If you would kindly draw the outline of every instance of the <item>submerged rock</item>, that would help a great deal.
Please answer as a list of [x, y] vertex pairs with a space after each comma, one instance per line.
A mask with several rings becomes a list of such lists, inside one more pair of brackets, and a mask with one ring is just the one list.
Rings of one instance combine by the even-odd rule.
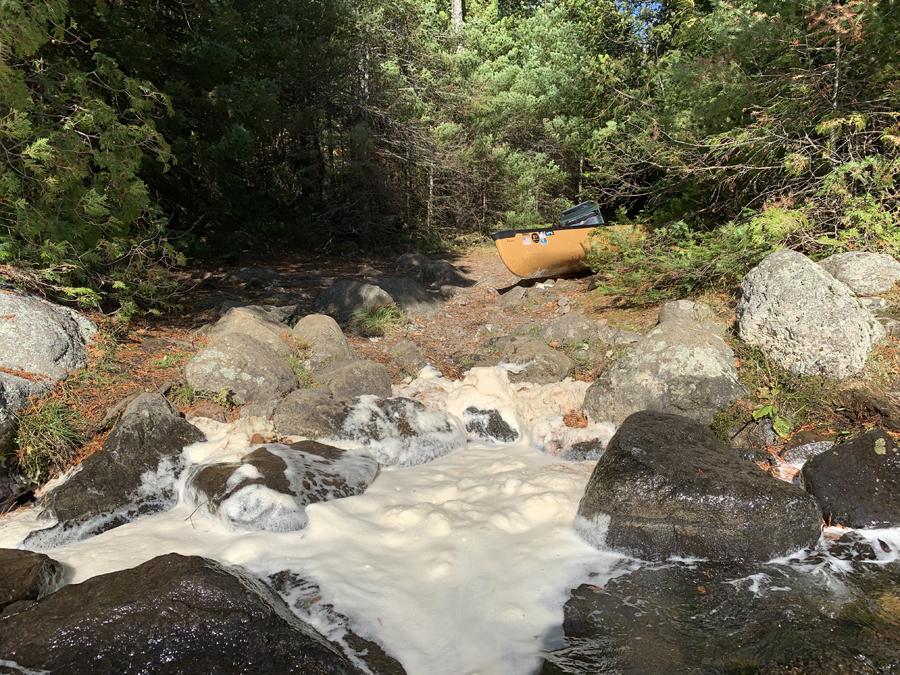
[[819, 539], [821, 524], [818, 503], [805, 491], [771, 477], [754, 464], [740, 459], [706, 427], [685, 417], [643, 411], [627, 418], [597, 463], [579, 506], [576, 529], [588, 542], [599, 548], [609, 548], [649, 560], [664, 560], [672, 556], [707, 558], [713, 560], [767, 560], [813, 545]]
[[49, 670], [57, 674], [183, 673], [238, 674], [356, 675], [362, 673], [331, 643], [291, 613], [284, 601], [266, 586], [235, 567], [229, 568], [211, 560], [169, 553], [128, 570], [102, 575], [62, 589], [5, 617], [0, 623], [0, 658], [23, 668]]
[[56, 591], [63, 584], [64, 570], [61, 564], [44, 554], [12, 549], [0, 549], [0, 610], [16, 602], [38, 600]]
[[379, 398], [372, 396], [362, 396], [351, 408], [338, 434], [339, 439], [357, 441], [376, 458], [382, 467], [408, 467], [426, 463], [466, 446], [466, 435], [458, 421], [452, 416], [426, 408], [423, 404], [415, 400], [401, 397]]
[[745, 276], [741, 284], [741, 298], [736, 308], [739, 335], [744, 340], [761, 348], [765, 355], [783, 369], [800, 376], [816, 375], [838, 380], [859, 374], [875, 344], [885, 336], [885, 330], [870, 313], [862, 307], [851, 290], [820, 266], [796, 251], [784, 250], [769, 255]]
[[[547, 656], [541, 675], [594, 675], [605, 672], [620, 675], [708, 675], [712, 673], [801, 673], [811, 675], [893, 673], [900, 664], [900, 652], [895, 648], [900, 638], [900, 624], [886, 617], [883, 609], [869, 600], [851, 580], [836, 575], [825, 564], [815, 572], [786, 565], [748, 565], [704, 562], [691, 564], [675, 563], [632, 571], [604, 583], [585, 584], [574, 590], [565, 606], [564, 637]], [[877, 596], [896, 603], [896, 569], [891, 580], [882, 581]]]
[[872, 430], [853, 440], [833, 447], [811, 458], [803, 465], [802, 474], [806, 488], [821, 504], [822, 516], [827, 523], [856, 528], [883, 528], [900, 526], [900, 450], [891, 437], [882, 430]]
[[260, 447], [247, 455], [239, 462], [213, 464], [199, 467], [188, 480], [188, 488], [198, 506], [203, 506], [233, 526], [246, 531], [264, 530], [282, 532], [302, 529], [308, 522], [305, 507], [310, 504], [360, 494], [372, 483], [378, 471], [378, 462], [366, 455], [350, 452], [312, 441], [302, 441], [291, 445], [271, 444]]
[[473, 406], [469, 406], [463, 410], [462, 419], [467, 433], [478, 439], [503, 443], [511, 443], [517, 441], [520, 435], [518, 430], [503, 418], [502, 413], [495, 409], [483, 409]]
[[63, 541], [80, 539], [105, 531], [141, 516], [166, 510], [174, 505], [177, 497], [174, 484], [175, 472], [181, 461], [181, 451], [187, 445], [205, 440], [205, 434], [184, 419], [175, 407], [160, 394], [142, 394], [130, 403], [100, 450], [83, 461], [79, 471], [48, 494], [45, 500], [45, 515], [59, 521], [55, 527], [34, 532], [26, 540], [29, 546], [50, 547], [61, 545]]

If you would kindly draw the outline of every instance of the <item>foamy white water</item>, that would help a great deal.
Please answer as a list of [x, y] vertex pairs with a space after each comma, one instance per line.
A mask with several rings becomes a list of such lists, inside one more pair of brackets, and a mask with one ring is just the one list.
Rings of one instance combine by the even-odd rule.
[[[573, 521], [593, 463], [566, 462], [535, 450], [533, 435], [568, 440], [560, 416], [583, 395], [582, 383], [513, 389], [501, 369], [489, 369], [463, 384], [433, 378], [427, 389], [433, 399], [454, 410], [464, 406], [467, 391], [478, 406], [494, 405], [523, 435], [513, 446], [471, 443], [433, 462], [408, 468], [382, 471], [363, 495], [307, 506], [308, 526], [295, 532], [236, 532], [203, 508], [196, 509], [181, 486], [181, 499], [172, 511], [141, 519], [80, 542], [44, 551], [67, 566], [69, 583], [134, 566], [168, 552], [203, 556], [239, 566], [262, 578], [288, 570], [318, 585], [322, 603], [349, 617], [352, 630], [381, 644], [412, 675], [520, 675], [537, 670], [547, 638], [559, 631], [569, 590], [589, 579], [601, 586], [615, 571], [622, 556], [593, 549], [574, 532]], [[235, 460], [250, 451], [249, 438], [263, 423], [244, 420], [229, 425], [203, 424], [211, 440], [185, 448], [188, 464]], [[0, 520], [0, 547], [19, 547], [30, 530], [51, 524], [35, 522], [35, 511], [24, 511]], [[331, 638], [340, 639], [340, 628], [327, 625], [328, 612], [314, 613], [313, 622]], [[611, 425], [588, 430], [607, 439], [615, 429]]]

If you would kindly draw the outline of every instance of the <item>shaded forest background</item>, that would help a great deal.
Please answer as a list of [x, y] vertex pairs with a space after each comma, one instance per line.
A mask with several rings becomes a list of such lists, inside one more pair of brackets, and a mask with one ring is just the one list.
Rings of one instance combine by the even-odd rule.
[[261, 242], [299, 250], [345, 251], [438, 246], [477, 238], [492, 230], [554, 223], [560, 210], [582, 199], [596, 199], [610, 220], [629, 227], [613, 256], [598, 246], [591, 262], [609, 270], [610, 290], [639, 287], [652, 294], [685, 293], [740, 274], [769, 251], [786, 245], [814, 256], [850, 249], [900, 252], [897, 181], [900, 164], [900, 3], [892, 0], [671, 0], [662, 3], [633, 0], [470, 0], [454, 13], [449, 0], [196, 0], [0, 0], [0, 273], [15, 281], [122, 314], [164, 307], [174, 282], [168, 271], [189, 259], [224, 261]]

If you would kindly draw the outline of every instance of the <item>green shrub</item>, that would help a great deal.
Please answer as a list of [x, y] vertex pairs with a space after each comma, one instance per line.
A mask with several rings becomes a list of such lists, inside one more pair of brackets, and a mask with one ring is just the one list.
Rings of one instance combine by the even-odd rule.
[[637, 302], [659, 302], [702, 292], [712, 288], [735, 289], [744, 274], [769, 254], [784, 247], [806, 225], [806, 218], [801, 211], [779, 208], [771, 208], [738, 222], [730, 222], [715, 231], [698, 233], [681, 221], [645, 234], [636, 225], [593, 230], [588, 249], [588, 265], [601, 277], [599, 287], [603, 294], [631, 297]]
[[403, 324], [404, 318], [402, 311], [396, 304], [388, 304], [369, 309], [358, 310], [352, 315], [351, 324], [361, 333], [368, 336], [382, 336]]

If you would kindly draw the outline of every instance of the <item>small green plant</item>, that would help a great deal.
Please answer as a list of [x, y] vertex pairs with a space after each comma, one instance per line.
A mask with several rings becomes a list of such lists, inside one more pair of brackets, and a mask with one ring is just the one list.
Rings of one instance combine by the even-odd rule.
[[763, 402], [756, 406], [752, 414], [753, 419], [758, 420], [764, 418], [769, 418], [772, 422], [772, 428], [779, 437], [785, 438], [789, 435], [791, 427], [790, 421], [784, 415], [780, 414], [778, 406], [776, 402], [779, 392], [777, 388], [761, 387], [756, 393], [757, 397], [768, 402]]
[[167, 354], [162, 357], [152, 362], [153, 366], [160, 369], [164, 369], [169, 368], [177, 364], [179, 360], [181, 355], [173, 354]]
[[7, 459], [25, 477], [37, 483], [45, 482], [55, 472], [64, 468], [73, 457], [78, 446], [84, 443], [86, 439], [78, 432], [79, 415], [61, 400], [51, 398], [35, 401], [17, 415], [17, 428], [13, 445], [13, 455]]
[[351, 321], [352, 325], [363, 334], [369, 336], [382, 336], [402, 325], [404, 321], [403, 313], [396, 304], [390, 304], [368, 309], [357, 310], [353, 315]]
[[237, 404], [234, 398], [234, 394], [228, 387], [224, 387], [212, 398], [212, 402], [223, 407], [223, 408], [230, 409], [236, 406]]
[[174, 389], [172, 396], [175, 403], [179, 406], [184, 406], [191, 405], [194, 401], [196, 397], [196, 393], [193, 387], [188, 384], [183, 384]]
[[301, 388], [310, 388], [313, 386], [312, 373], [303, 366], [303, 362], [298, 356], [291, 356], [289, 359], [290, 366], [294, 373]]

